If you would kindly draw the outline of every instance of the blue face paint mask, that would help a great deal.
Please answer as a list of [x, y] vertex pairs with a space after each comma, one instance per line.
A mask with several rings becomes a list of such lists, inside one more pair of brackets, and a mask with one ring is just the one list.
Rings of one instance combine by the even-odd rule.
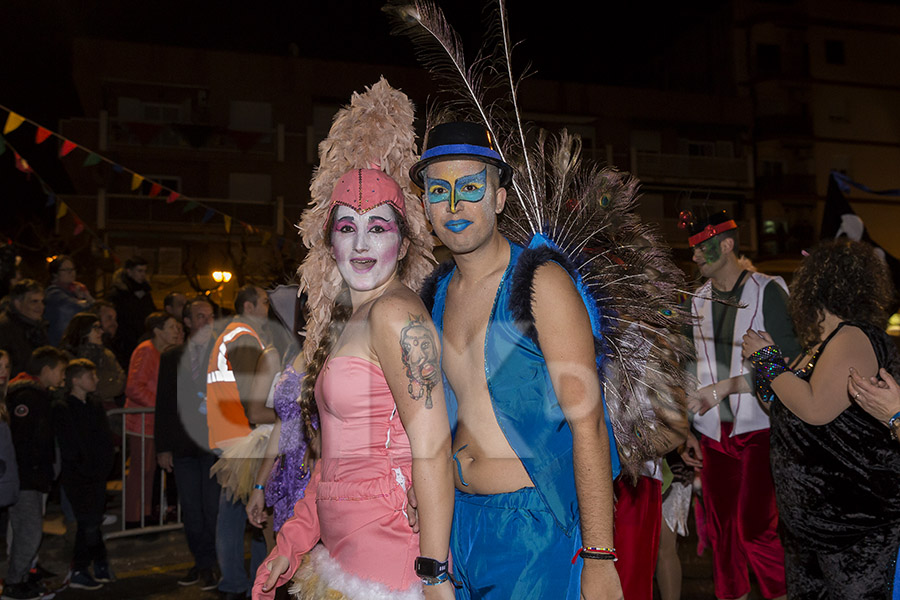
[[430, 178], [426, 177], [426, 198], [430, 204], [437, 204], [443, 202], [450, 202], [450, 211], [455, 213], [459, 202], [467, 202], [476, 203], [481, 201], [485, 196], [487, 189], [486, 185], [487, 173], [486, 168], [478, 173], [458, 178], [452, 185], [446, 180]]

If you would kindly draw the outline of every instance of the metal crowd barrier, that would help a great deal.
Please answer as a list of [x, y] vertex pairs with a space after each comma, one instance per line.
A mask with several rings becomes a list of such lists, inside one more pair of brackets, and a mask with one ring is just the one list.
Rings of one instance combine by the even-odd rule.
[[[122, 408], [107, 411], [110, 423], [114, 423], [116, 417], [120, 417], [121, 449], [121, 513], [119, 517], [118, 529], [104, 534], [104, 539], [112, 539], [175, 530], [183, 527], [180, 502], [176, 506], [176, 520], [172, 523], [165, 522], [168, 511], [166, 488], [166, 472], [156, 465], [156, 470], [160, 472], [160, 484], [159, 513], [158, 522], [150, 522], [146, 517], [145, 502], [146, 482], [142, 472], [138, 476], [140, 483], [140, 527], [134, 528], [126, 528], [126, 518], [127, 485], [126, 481], [128, 440], [130, 435], [142, 438], [153, 438], [144, 434], [146, 420], [146, 416], [155, 412], [155, 408]], [[141, 418], [140, 434], [127, 432], [125, 415], [140, 414]], [[147, 462], [146, 445], [141, 443], [141, 466]], [[154, 455], [153, 460], [157, 461]]]

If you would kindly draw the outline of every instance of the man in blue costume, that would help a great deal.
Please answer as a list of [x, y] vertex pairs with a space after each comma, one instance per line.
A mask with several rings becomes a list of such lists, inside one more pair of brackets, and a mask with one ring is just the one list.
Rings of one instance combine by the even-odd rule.
[[497, 221], [506, 200], [513, 169], [502, 160], [484, 126], [471, 123], [445, 123], [427, 133], [424, 156], [411, 170], [411, 178], [423, 188], [426, 213], [438, 237], [453, 254], [454, 261], [438, 269], [422, 291], [442, 338], [444, 386], [453, 436], [457, 495], [451, 543], [458, 599], [537, 599], [622, 598], [622, 591], [614, 565], [612, 480], [618, 464], [605, 418], [590, 318], [565, 261], [540, 250], [525, 249], [509, 242], [498, 230]]

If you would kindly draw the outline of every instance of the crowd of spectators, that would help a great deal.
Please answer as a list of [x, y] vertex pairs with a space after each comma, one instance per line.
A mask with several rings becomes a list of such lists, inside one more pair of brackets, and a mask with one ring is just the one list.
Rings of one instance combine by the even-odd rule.
[[[264, 404], [291, 340], [290, 327], [269, 327], [268, 292], [256, 286], [244, 286], [235, 297], [236, 319], [215, 321], [219, 308], [203, 293], [191, 299], [178, 291], [166, 295], [159, 311], [151, 293], [146, 259], [129, 259], [99, 300], [78, 280], [75, 259], [64, 254], [48, 260], [46, 284], [16, 275], [3, 283], [8, 292], [0, 305], [0, 482], [0, 510], [8, 521], [9, 567], [4, 581], [3, 596], [16, 600], [44, 596], [37, 561], [47, 497], [57, 488], [65, 523], [74, 543], [68, 586], [92, 591], [115, 579], [106, 555], [101, 529], [113, 508], [113, 496], [107, 493], [107, 480], [123, 478], [122, 518], [125, 528], [145, 528], [174, 516], [176, 503], [180, 502], [187, 543], [197, 562], [178, 583], [212, 589], [220, 585], [222, 553], [243, 557], [243, 551], [216, 545], [217, 533], [240, 543], [247, 522], [245, 504], [231, 492], [224, 493], [212, 468], [234, 432], [232, 420], [239, 413], [248, 433], [259, 423], [272, 423], [275, 412]], [[217, 415], [225, 417], [210, 428], [207, 422], [207, 382], [210, 370], [219, 371], [223, 363], [235, 365], [236, 390], [220, 389]], [[159, 516], [160, 484], [166, 476], [168, 515]], [[255, 333], [251, 344], [220, 333], [250, 329]], [[125, 408], [124, 423], [115, 421], [124, 438], [113, 429], [108, 412]], [[125, 474], [116, 470], [118, 452], [127, 457]], [[249, 573], [243, 574], [237, 586], [249, 586]], [[267, 545], [257, 533], [259, 554]], [[297, 355], [296, 343], [289, 356]]]
[[[296, 332], [303, 329], [295, 287], [269, 292], [255, 285], [243, 286], [234, 297], [235, 315], [226, 321], [208, 297], [169, 293], [157, 311], [143, 258], [128, 260], [103, 299], [96, 299], [76, 277], [76, 262], [68, 255], [47, 262], [47, 285], [16, 275], [0, 305], [0, 506], [9, 520], [9, 562], [3, 594], [14, 600], [40, 597], [47, 592], [35, 576], [47, 495], [59, 485], [63, 509], [75, 529], [69, 586], [93, 591], [114, 580], [100, 531], [108, 508], [107, 480], [122, 477], [125, 488], [121, 518], [134, 529], [159, 521], [160, 482], [171, 473], [169, 507], [180, 501], [185, 537], [195, 562], [178, 584], [219, 590], [225, 599], [244, 597], [253, 575], [243, 570], [245, 525], [254, 525], [251, 565], [259, 564], [266, 546], [289, 515], [310, 473], [307, 442], [299, 428], [297, 396], [304, 365]], [[900, 389], [895, 382], [900, 356], [883, 331], [892, 290], [886, 272], [867, 246], [856, 243], [835, 243], [812, 251], [798, 271], [789, 299], [791, 325], [806, 350], [780, 348], [794, 356], [791, 362], [769, 358], [777, 338], [751, 328], [743, 338], [744, 352], [756, 369], [755, 388], [740, 391], [758, 398], [772, 418], [772, 463], [789, 591], [800, 582], [818, 590], [837, 585], [831, 577], [850, 571], [879, 589], [898, 539], [900, 508], [896, 477], [877, 474], [900, 472], [900, 446], [890, 438], [900, 433]], [[688, 443], [682, 450], [685, 488], [691, 485], [690, 467], [709, 470], [714, 448]], [[125, 407], [142, 410], [125, 416], [123, 440], [114, 433], [107, 412]], [[849, 558], [829, 528], [840, 518], [845, 536], [853, 537]], [[854, 485], [874, 501], [861, 504], [845, 485], [855, 477]], [[840, 564], [822, 571], [823, 555], [843, 557]], [[116, 452], [127, 456], [127, 473], [116, 472]], [[659, 581], [664, 600], [679, 596]], [[858, 439], [859, 443], [845, 448], [841, 440]], [[855, 522], [843, 518], [855, 506]], [[249, 461], [246, 448], [261, 450]], [[674, 533], [666, 539], [674, 556]], [[741, 266], [738, 281], [751, 277]], [[713, 407], [698, 404], [701, 416]], [[739, 348], [742, 332], [732, 334]], [[717, 403], [724, 395], [710, 392]]]

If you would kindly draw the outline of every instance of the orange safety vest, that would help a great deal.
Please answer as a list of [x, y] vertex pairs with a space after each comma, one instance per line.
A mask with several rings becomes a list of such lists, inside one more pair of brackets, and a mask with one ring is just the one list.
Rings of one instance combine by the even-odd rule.
[[207, 374], [207, 420], [209, 432], [209, 446], [213, 449], [228, 446], [224, 442], [248, 435], [252, 430], [240, 398], [234, 372], [227, 356], [227, 345], [244, 335], [253, 336], [262, 351], [265, 347], [258, 335], [250, 325], [237, 321], [232, 321], [217, 339], [210, 357]]

